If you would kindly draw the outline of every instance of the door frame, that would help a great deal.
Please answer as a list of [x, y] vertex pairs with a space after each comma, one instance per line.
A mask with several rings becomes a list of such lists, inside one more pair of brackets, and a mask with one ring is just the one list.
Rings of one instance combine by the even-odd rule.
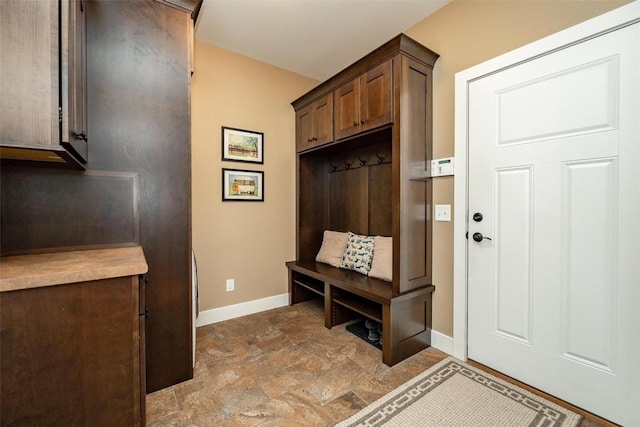
[[455, 74], [455, 135], [454, 139], [456, 167], [454, 187], [454, 257], [453, 294], [453, 356], [466, 362], [468, 335], [467, 327], [468, 287], [468, 241], [466, 237], [468, 226], [468, 104], [469, 86], [473, 81], [594, 38], [640, 21], [640, 1], [636, 1], [559, 32]]

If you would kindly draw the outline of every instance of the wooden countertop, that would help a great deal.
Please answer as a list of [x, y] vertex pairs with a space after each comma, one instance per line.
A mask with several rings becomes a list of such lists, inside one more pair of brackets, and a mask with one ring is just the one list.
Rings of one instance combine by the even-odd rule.
[[141, 246], [117, 248], [49, 253], [29, 255], [10, 256], [0, 258], [0, 292], [11, 291], [79, 282], [143, 274], [149, 270]]

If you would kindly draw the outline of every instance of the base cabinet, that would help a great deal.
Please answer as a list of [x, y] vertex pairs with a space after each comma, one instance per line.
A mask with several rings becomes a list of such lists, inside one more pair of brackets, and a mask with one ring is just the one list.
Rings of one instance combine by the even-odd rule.
[[144, 355], [144, 318], [139, 316], [140, 293], [138, 275], [4, 292], [0, 293], [0, 391], [0, 425], [5, 426], [28, 426], [47, 425], [70, 426], [139, 426], [145, 424]]

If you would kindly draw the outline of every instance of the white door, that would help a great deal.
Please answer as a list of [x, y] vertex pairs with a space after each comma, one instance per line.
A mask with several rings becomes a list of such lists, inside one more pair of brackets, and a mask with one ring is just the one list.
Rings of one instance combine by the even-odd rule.
[[635, 24], [473, 81], [469, 86], [468, 223], [468, 357], [601, 416], [624, 425], [640, 425], [640, 356], [637, 352], [640, 329], [640, 171], [640, 24]]

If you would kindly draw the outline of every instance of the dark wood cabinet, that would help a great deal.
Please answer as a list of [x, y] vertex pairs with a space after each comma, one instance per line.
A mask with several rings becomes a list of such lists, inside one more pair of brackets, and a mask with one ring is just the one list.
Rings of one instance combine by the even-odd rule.
[[[431, 223], [432, 187], [429, 167], [432, 156], [432, 72], [438, 55], [404, 35], [400, 35], [293, 102], [296, 114], [300, 114], [317, 100], [332, 93], [334, 100], [335, 142], [298, 152], [297, 171], [297, 260], [286, 264], [290, 271], [291, 304], [321, 294], [325, 302], [325, 323], [328, 328], [358, 316], [363, 316], [383, 323], [383, 362], [392, 365], [429, 345], [431, 330], [431, 294], [435, 288], [432, 283], [432, 227]], [[392, 280], [387, 282], [315, 262], [315, 257], [321, 247], [324, 230], [393, 237]]]
[[63, 31], [61, 55], [62, 65], [61, 79], [63, 88], [61, 101], [62, 121], [61, 142], [63, 146], [77, 158], [86, 163], [88, 156], [87, 96], [87, 57], [86, 53], [87, 23], [84, 0], [76, 0], [68, 2], [62, 2], [62, 28], [68, 28], [67, 32]]
[[0, 99], [0, 112], [2, 119], [0, 126], [0, 157], [24, 160], [34, 160], [58, 163], [82, 169], [87, 159], [86, 80], [86, 18], [83, 0], [41, 1], [34, 2], [8, 0], [0, 2], [0, 24], [5, 35], [0, 42], [3, 58], [0, 68], [0, 87], [3, 95]]
[[149, 317], [146, 321], [146, 349], [147, 393], [193, 378], [192, 334], [191, 237], [191, 191], [190, 66], [188, 53], [193, 22], [190, 14], [164, 3], [149, 0], [131, 1], [87, 1], [88, 35], [88, 109], [91, 138], [91, 158], [86, 168], [93, 171], [120, 171], [137, 174], [140, 186], [136, 193], [139, 198], [139, 236], [149, 267], [146, 295]]
[[296, 146], [298, 152], [318, 147], [334, 141], [349, 137], [393, 122], [393, 113], [392, 94], [393, 90], [392, 69], [392, 61], [388, 60], [376, 66], [357, 77], [311, 103], [296, 110]]
[[[2, 256], [106, 247], [139, 245], [143, 247], [149, 268], [146, 302], [150, 314], [145, 323], [147, 391], [151, 392], [193, 378], [192, 284], [191, 279], [191, 210], [190, 77], [191, 65], [189, 55], [195, 15], [200, 2], [187, 0], [167, 2], [148, 0], [127, 1], [93, 0], [83, 2], [83, 12], [86, 16], [87, 100], [87, 120], [90, 139], [90, 156], [83, 171], [52, 168], [42, 162], [21, 162], [3, 159], [0, 172], [2, 207], [0, 214], [1, 225], [0, 252]], [[36, 4], [59, 4], [55, 1], [16, 1], [36, 10]]]
[[297, 151], [302, 151], [329, 143], [333, 141], [333, 96], [329, 94], [296, 112], [296, 143]]
[[[431, 215], [429, 211], [432, 201], [430, 162], [432, 155], [432, 74], [438, 55], [405, 35], [400, 35], [310, 91], [292, 103], [297, 114], [326, 94], [334, 94], [335, 142], [298, 153], [297, 259], [305, 261], [314, 259], [321, 245], [324, 230], [349, 231], [359, 234], [393, 236], [393, 280], [390, 284], [395, 295], [431, 284]], [[346, 139], [339, 128], [349, 125], [360, 130]]]
[[9, 257], [1, 259], [0, 288], [0, 421], [3, 426], [59, 425], [64, 426], [143, 426], [145, 422], [144, 317], [140, 315], [140, 303], [144, 304], [144, 291], [140, 286], [139, 275], [147, 270], [141, 248], [132, 248]]
[[347, 83], [334, 91], [335, 117], [335, 135], [338, 140], [385, 125], [393, 121], [392, 88], [392, 61], [389, 60], [373, 68], [357, 78]]

